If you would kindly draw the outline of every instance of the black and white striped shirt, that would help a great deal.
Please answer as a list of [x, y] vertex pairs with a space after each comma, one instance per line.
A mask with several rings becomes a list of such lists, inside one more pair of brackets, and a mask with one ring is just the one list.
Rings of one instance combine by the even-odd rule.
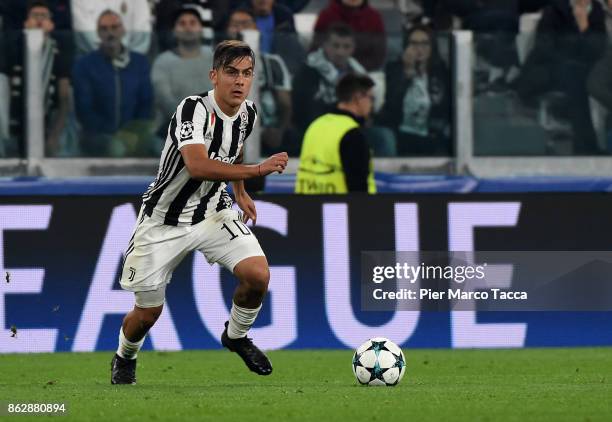
[[191, 178], [179, 151], [183, 146], [193, 144], [205, 144], [209, 158], [233, 164], [241, 152], [244, 140], [250, 135], [257, 117], [257, 110], [252, 101], [246, 100], [235, 115], [231, 117], [222, 112], [214, 98], [214, 89], [206, 93], [185, 98], [179, 105], [170, 122], [157, 176], [143, 196], [144, 213], [163, 224], [184, 226], [196, 224], [215, 213], [232, 206], [232, 199], [226, 191], [227, 181], [200, 181]]

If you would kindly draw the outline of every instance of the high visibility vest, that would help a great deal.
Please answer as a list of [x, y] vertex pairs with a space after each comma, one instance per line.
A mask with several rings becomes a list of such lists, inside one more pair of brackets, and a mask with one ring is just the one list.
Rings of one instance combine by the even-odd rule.
[[[345, 134], [360, 125], [352, 118], [342, 114], [328, 113], [316, 119], [308, 128], [305, 134], [300, 155], [300, 162], [296, 180], [295, 192], [302, 194], [343, 194], [348, 192], [340, 154], [340, 143]], [[370, 161], [368, 180], [368, 193], [376, 193], [376, 188], [372, 166]]]

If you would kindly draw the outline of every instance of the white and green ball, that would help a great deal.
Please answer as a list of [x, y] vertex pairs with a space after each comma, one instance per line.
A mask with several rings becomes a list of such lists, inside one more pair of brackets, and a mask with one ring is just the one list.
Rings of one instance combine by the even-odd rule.
[[378, 386], [393, 386], [398, 384], [401, 380], [405, 371], [405, 358], [401, 349], [394, 343], [387, 338], [377, 337], [369, 340], [362, 344], [354, 353], [352, 363], [353, 372], [358, 382], [363, 385]]

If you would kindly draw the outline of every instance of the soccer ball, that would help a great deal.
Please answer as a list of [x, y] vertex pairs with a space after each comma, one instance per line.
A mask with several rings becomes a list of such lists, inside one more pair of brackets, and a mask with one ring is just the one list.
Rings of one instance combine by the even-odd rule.
[[353, 372], [358, 382], [363, 385], [378, 386], [393, 386], [398, 384], [404, 375], [405, 369], [405, 358], [401, 349], [394, 343], [386, 338], [378, 337], [369, 340], [362, 344], [354, 353], [352, 363]]

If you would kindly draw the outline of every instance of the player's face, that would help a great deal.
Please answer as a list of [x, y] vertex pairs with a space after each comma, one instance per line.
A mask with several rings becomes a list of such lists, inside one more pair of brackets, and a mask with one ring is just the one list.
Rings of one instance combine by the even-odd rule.
[[323, 45], [323, 49], [326, 57], [338, 68], [346, 68], [349, 59], [353, 54], [355, 46], [353, 38], [340, 36], [332, 33]]
[[213, 84], [215, 91], [220, 99], [227, 105], [232, 108], [240, 106], [245, 100], [249, 94], [254, 74], [253, 64], [250, 57], [242, 57], [236, 59], [224, 68], [211, 70], [210, 74], [210, 78]]
[[257, 28], [256, 24], [252, 16], [246, 13], [238, 11], [232, 14], [228, 23], [227, 30], [228, 35], [235, 38], [238, 34], [245, 30], [256, 30]]
[[199, 42], [202, 36], [202, 30], [203, 28], [201, 22], [193, 14], [189, 13], [185, 13], [178, 18], [175, 24], [174, 30], [176, 39], [179, 41], [186, 42]]

